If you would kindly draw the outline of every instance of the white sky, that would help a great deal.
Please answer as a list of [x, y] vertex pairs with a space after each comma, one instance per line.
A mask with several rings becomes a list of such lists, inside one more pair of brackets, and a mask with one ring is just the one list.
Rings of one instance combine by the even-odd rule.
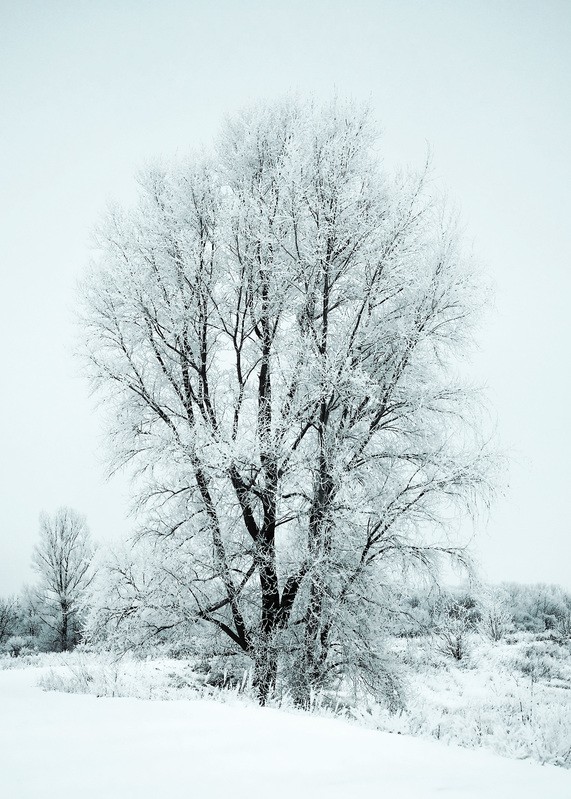
[[474, 380], [488, 384], [503, 444], [512, 456], [508, 494], [494, 509], [478, 548], [489, 579], [560, 582], [571, 589], [570, 448], [571, 238], [571, 3], [566, 0], [430, 0], [328, 0], [179, 0], [37, 0], [0, 0], [0, 339], [2, 343], [0, 406], [0, 596], [32, 579], [29, 564], [40, 512], [66, 503], [85, 513], [96, 539], [118, 538], [131, 527], [125, 519], [128, 485], [122, 478], [106, 483], [100, 453], [102, 431], [73, 357], [75, 286], [89, 257], [89, 232], [109, 199], [129, 201], [135, 192], [134, 175], [148, 158], [184, 152], [214, 136], [224, 115], [248, 102], [297, 90], [328, 96], [334, 91], [370, 100], [383, 127], [387, 165], [423, 162], [427, 140], [433, 148], [436, 173], [461, 207], [470, 239], [496, 286], [495, 307], [481, 330], [479, 351], [472, 364]]

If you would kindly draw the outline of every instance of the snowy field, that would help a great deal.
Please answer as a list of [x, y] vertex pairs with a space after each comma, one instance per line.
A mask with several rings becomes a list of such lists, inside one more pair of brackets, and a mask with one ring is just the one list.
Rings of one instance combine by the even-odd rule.
[[2, 795], [14, 799], [48, 799], [72, 795], [87, 799], [130, 799], [248, 797], [354, 799], [430, 799], [443, 796], [476, 799], [537, 799], [571, 799], [571, 772], [552, 766], [506, 759], [482, 750], [462, 749], [439, 742], [369, 730], [347, 722], [247, 705], [237, 697], [222, 703], [206, 699], [165, 700], [73, 694], [42, 690], [37, 683], [51, 674], [46, 666], [38, 668], [15, 661], [0, 672], [0, 767]]

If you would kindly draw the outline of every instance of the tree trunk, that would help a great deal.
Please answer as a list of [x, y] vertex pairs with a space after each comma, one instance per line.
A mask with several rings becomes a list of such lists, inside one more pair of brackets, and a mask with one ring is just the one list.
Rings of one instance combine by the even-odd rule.
[[60, 645], [61, 651], [68, 651], [68, 638], [69, 616], [69, 608], [67, 602], [63, 601], [61, 605], [62, 618], [60, 630]]
[[262, 706], [266, 705], [276, 684], [277, 674], [277, 652], [270, 642], [260, 646], [256, 654], [254, 666], [254, 674], [253, 685], [259, 702]]
[[311, 584], [302, 647], [291, 678], [294, 701], [297, 706], [306, 709], [310, 707], [312, 694], [321, 688], [323, 683], [323, 669], [327, 655], [327, 637], [324, 631], [323, 618], [324, 613], [323, 604], [323, 589], [318, 580], [313, 579]]

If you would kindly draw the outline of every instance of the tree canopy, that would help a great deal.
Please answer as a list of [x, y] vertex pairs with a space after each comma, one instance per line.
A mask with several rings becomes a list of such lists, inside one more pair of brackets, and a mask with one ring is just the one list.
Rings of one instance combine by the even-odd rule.
[[252, 658], [259, 697], [265, 702], [277, 680], [284, 678], [301, 704], [326, 680], [353, 675], [374, 690], [387, 688], [377, 643], [384, 588], [405, 568], [431, 569], [443, 554], [462, 556], [446, 528], [452, 505], [469, 506], [487, 491], [489, 457], [477, 431], [477, 397], [458, 381], [452, 364], [470, 338], [479, 285], [454, 219], [432, 189], [426, 170], [389, 176], [382, 167], [378, 134], [367, 109], [352, 104], [287, 101], [251, 109], [228, 121], [211, 153], [146, 169], [140, 176], [139, 203], [132, 209], [112, 208], [97, 229], [97, 255], [84, 289], [86, 344], [92, 379], [107, 401], [113, 469], [129, 464], [137, 478], [141, 536], [148, 539], [142, 562], [117, 562], [97, 615], [146, 635], [185, 624], [208, 630]]

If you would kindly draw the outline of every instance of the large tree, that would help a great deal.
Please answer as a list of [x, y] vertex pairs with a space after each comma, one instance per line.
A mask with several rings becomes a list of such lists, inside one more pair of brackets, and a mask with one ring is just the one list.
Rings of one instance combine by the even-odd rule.
[[109, 617], [137, 621], [150, 632], [189, 620], [213, 627], [254, 660], [255, 683], [262, 702], [266, 700], [281, 668], [301, 703], [328, 678], [353, 672], [371, 685], [382, 672], [374, 645], [380, 594], [397, 567], [431, 566], [437, 556], [462, 552], [450, 543], [445, 524], [453, 503], [469, 504], [486, 484], [486, 458], [475, 431], [473, 395], [455, 381], [452, 363], [470, 331], [477, 291], [469, 258], [464, 255], [454, 221], [431, 191], [426, 172], [388, 177], [379, 164], [377, 135], [367, 110], [336, 101], [330, 104], [284, 102], [247, 111], [226, 124], [212, 155], [148, 169], [140, 178], [140, 203], [131, 210], [112, 209], [98, 229], [96, 259], [85, 287], [87, 342], [93, 380], [109, 401], [113, 468], [130, 463], [138, 476], [142, 532], [152, 537], [156, 572], [119, 568], [114, 602], [104, 603]]

